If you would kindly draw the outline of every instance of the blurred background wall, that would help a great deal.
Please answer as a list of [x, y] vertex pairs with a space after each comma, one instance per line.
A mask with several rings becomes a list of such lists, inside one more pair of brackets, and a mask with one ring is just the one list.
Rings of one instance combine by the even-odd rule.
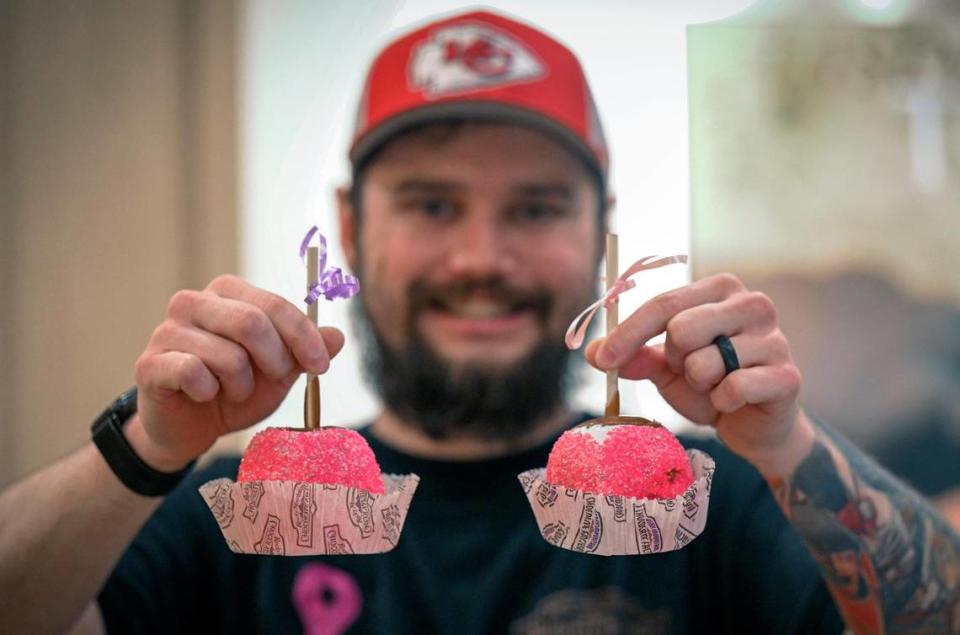
[[135, 3], [103, 0], [2, 0], [0, 14], [0, 321], [0, 486], [78, 447], [89, 435], [88, 424], [118, 392], [133, 384], [133, 363], [162, 316], [168, 297], [179, 288], [203, 286], [212, 275], [237, 268], [236, 173], [236, 6], [228, 0], [139, 0]]

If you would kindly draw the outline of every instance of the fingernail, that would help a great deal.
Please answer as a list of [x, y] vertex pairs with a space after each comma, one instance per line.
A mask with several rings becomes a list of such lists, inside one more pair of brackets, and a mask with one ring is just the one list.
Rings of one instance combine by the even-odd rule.
[[597, 364], [604, 367], [608, 367], [612, 365], [616, 359], [616, 354], [609, 346], [605, 345], [598, 351], [596, 358]]

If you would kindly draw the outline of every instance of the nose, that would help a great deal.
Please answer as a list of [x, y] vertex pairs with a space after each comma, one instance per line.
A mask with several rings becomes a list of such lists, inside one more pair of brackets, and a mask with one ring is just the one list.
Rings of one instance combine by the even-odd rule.
[[455, 237], [450, 247], [449, 260], [450, 273], [455, 276], [481, 278], [508, 276], [516, 270], [517, 260], [506, 228], [499, 223], [495, 214], [483, 214], [477, 213], [469, 216], [457, 229]]

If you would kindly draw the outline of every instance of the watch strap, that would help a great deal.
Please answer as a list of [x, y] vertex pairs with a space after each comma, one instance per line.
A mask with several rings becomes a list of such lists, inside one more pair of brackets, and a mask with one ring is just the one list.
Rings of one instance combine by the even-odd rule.
[[129, 489], [144, 496], [153, 497], [164, 496], [174, 489], [194, 465], [195, 460], [178, 472], [171, 473], [158, 471], [150, 466], [136, 453], [123, 434], [123, 427], [137, 411], [137, 390], [135, 387], [120, 395], [91, 425], [92, 440], [117, 478]]

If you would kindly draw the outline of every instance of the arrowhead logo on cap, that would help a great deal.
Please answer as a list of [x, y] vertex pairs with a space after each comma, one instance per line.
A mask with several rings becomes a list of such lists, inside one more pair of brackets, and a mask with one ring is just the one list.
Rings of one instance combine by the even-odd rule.
[[473, 90], [494, 88], [505, 85], [533, 81], [546, 75], [544, 65], [528, 48], [517, 39], [482, 24], [459, 23], [442, 28], [432, 33], [430, 38], [412, 49], [409, 71], [409, 81], [413, 88], [422, 90], [427, 98], [436, 98], [453, 93], [469, 92]]

